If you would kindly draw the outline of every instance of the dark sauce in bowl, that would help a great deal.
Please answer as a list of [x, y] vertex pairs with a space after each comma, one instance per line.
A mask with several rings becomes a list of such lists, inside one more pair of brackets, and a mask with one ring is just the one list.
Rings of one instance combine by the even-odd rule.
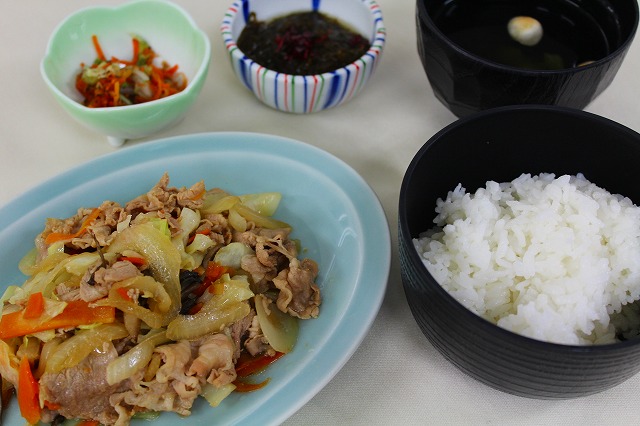
[[[540, 70], [554, 70], [572, 68], [604, 57], [610, 53], [611, 48], [604, 31], [594, 17], [570, 0], [551, 0], [517, 1], [500, 0], [482, 1], [452, 0], [444, 3], [432, 16], [434, 23], [453, 42], [470, 53], [496, 63], [520, 68]], [[511, 38], [507, 29], [508, 21], [515, 16], [527, 16], [537, 19], [542, 25], [544, 34], [540, 42], [534, 46], [524, 46]]]
[[314, 75], [332, 71], [345, 66], [355, 61], [366, 53], [370, 46], [369, 41], [336, 19], [321, 12], [297, 12], [268, 21], [259, 21], [253, 13], [237, 40], [237, 46], [246, 56], [264, 67], [278, 72], [295, 75]]

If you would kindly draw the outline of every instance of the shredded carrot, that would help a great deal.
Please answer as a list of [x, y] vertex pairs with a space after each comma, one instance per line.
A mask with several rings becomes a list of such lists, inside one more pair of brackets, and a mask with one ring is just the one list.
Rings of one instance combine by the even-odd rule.
[[112, 94], [115, 104], [118, 104], [120, 99], [120, 82], [116, 80], [116, 81], [113, 82], [113, 87]]
[[[165, 74], [168, 75], [172, 75], [178, 70], [178, 66], [177, 64], [165, 70]], [[204, 193], [204, 191], [201, 192], [199, 199]]]
[[24, 310], [23, 317], [26, 319], [34, 319], [40, 317], [44, 311], [44, 298], [41, 292], [37, 292], [30, 295]]
[[132, 40], [133, 46], [133, 57], [131, 61], [132, 66], [133, 65], [137, 65], [138, 61], [140, 44], [138, 39], [134, 37]]
[[97, 37], [96, 35], [92, 35], [92, 42], [94, 46], [94, 48], [99, 59], [106, 62], [106, 58], [101, 47]]
[[162, 77], [156, 73], [154, 73], [150, 76], [152, 77], [152, 82], [155, 83], [155, 88], [153, 96], [153, 99], [158, 99], [162, 97], [164, 83]]
[[69, 240], [81, 236], [87, 229], [97, 218], [100, 215], [101, 211], [99, 208], [94, 208], [87, 217], [82, 224], [80, 228], [77, 232], [71, 234], [59, 233], [52, 233], [48, 234], [45, 238], [45, 243], [49, 245], [56, 242], [64, 240]]

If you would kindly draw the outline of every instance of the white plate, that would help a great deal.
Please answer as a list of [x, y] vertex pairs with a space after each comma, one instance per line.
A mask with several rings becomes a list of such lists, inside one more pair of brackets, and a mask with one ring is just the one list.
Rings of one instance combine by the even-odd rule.
[[[260, 390], [248, 393], [234, 393], [213, 409], [200, 397], [194, 406], [192, 416], [181, 421], [190, 425], [234, 424], [253, 425], [280, 424], [323, 388], [348, 360], [365, 337], [382, 303], [390, 269], [390, 238], [388, 224], [379, 201], [367, 183], [349, 166], [324, 151], [300, 142], [275, 136], [246, 133], [210, 133], [175, 137], [141, 144], [115, 152], [79, 166], [32, 189], [0, 209], [0, 288], [13, 284], [21, 284], [24, 280], [17, 267], [19, 260], [32, 247], [34, 237], [42, 231], [46, 217], [70, 217], [80, 207], [94, 207], [106, 199], [123, 203], [151, 189], [165, 171], [169, 173], [171, 186], [189, 186], [202, 179], [208, 188], [219, 187], [236, 194], [269, 191], [280, 191], [284, 197], [275, 216], [293, 225], [292, 237], [301, 240], [304, 256], [314, 259], [320, 266], [318, 281], [323, 299], [318, 319], [302, 321], [298, 343], [293, 351], [274, 364], [255, 380], [271, 379], [268, 385]], [[21, 424], [21, 420], [15, 399], [3, 419], [9, 424]], [[179, 417], [173, 413], [165, 414], [150, 424], [162, 426], [175, 424]]]

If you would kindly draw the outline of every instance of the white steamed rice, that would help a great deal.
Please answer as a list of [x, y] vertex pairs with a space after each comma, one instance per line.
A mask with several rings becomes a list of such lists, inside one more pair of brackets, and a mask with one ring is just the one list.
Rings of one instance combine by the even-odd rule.
[[622, 306], [640, 298], [640, 209], [627, 198], [612, 194], [590, 182], [582, 175], [556, 177], [552, 174], [531, 175], [524, 174], [509, 183], [489, 182], [472, 195], [459, 185], [443, 200], [437, 200], [435, 228], [420, 235], [414, 243], [430, 273], [449, 293], [470, 310], [504, 328], [538, 340], [577, 345], [616, 342], [616, 332], [609, 316], [621, 311]]

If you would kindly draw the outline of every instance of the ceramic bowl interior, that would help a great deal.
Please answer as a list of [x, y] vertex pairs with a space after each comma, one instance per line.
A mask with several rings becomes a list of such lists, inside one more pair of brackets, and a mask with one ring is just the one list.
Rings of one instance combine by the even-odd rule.
[[434, 226], [436, 199], [443, 198], [460, 183], [471, 193], [488, 181], [509, 182], [524, 173], [584, 174], [587, 179], [611, 192], [627, 196], [637, 204], [640, 200], [640, 168], [636, 167], [640, 159], [640, 134], [604, 118], [578, 110], [551, 106], [517, 106], [499, 108], [460, 119], [433, 136], [417, 153], [407, 169], [401, 188], [399, 203], [399, 245], [402, 276], [406, 297], [414, 317], [427, 338], [447, 359], [467, 374], [496, 389], [525, 397], [547, 399], [565, 399], [596, 393], [615, 386], [640, 371], [640, 339], [605, 345], [575, 346], [548, 343], [524, 337], [501, 328], [472, 313], [445, 291], [427, 270], [411, 240]]
[[[361, 91], [374, 72], [379, 62], [386, 39], [386, 31], [379, 6], [372, 0], [324, 0], [311, 2], [304, 0], [281, 0], [276, 2], [268, 0], [237, 0], [229, 8], [220, 28], [224, 44], [229, 54], [233, 71], [244, 86], [251, 90], [258, 99], [270, 107], [286, 112], [299, 113], [311, 113], [334, 107], [345, 103]], [[267, 69], [249, 58], [237, 47], [236, 42], [249, 19], [250, 13], [255, 13], [258, 20], [265, 21], [292, 13], [311, 10], [319, 11], [336, 18], [341, 22], [360, 33], [370, 41], [371, 47], [362, 57], [350, 64], [334, 71], [315, 75], [289, 75]]]
[[[458, 117], [495, 107], [518, 104], [538, 104], [555, 105], [582, 109], [607, 88], [619, 69], [637, 30], [638, 22], [638, 2], [623, 0], [526, 0], [515, 2], [507, 0], [479, 0], [472, 2], [457, 0], [417, 0], [416, 17], [418, 52], [433, 92], [440, 101]], [[587, 65], [543, 69], [536, 64], [532, 69], [504, 64], [480, 55], [479, 50], [462, 43], [459, 38], [460, 30], [481, 26], [496, 15], [488, 14], [484, 10], [504, 11], [505, 15], [491, 24], [503, 28], [506, 35], [508, 18], [520, 15], [536, 17], [541, 23], [543, 30], [543, 42], [562, 38], [561, 45], [541, 48], [539, 53], [527, 53], [531, 58], [554, 54], [570, 48], [580, 56], [594, 45], [602, 46], [580, 62], [595, 61]], [[466, 7], [470, 9], [469, 16], [457, 18]], [[499, 45], [487, 40], [484, 45]], [[554, 32], [556, 24], [564, 26]], [[475, 38], [489, 37], [484, 34]]]
[[[171, 3], [159, 0], [144, 0], [124, 4], [117, 7], [92, 7], [83, 9], [65, 19], [52, 34], [41, 67], [41, 74], [55, 97], [69, 114], [84, 125], [108, 136], [113, 144], [117, 145], [128, 139], [144, 137], [173, 125], [182, 119], [200, 91], [205, 81], [210, 59], [210, 43], [208, 38], [196, 25], [192, 18], [181, 8]], [[146, 103], [122, 107], [100, 108], [88, 108], [81, 105], [82, 97], [75, 87], [75, 77], [80, 71], [80, 63], [92, 63], [96, 56], [91, 37], [96, 34], [103, 50], [108, 57], [130, 58], [132, 54], [131, 34], [136, 34], [147, 40], [162, 60], [172, 64], [178, 64], [179, 68], [187, 77], [188, 85], [182, 92], [169, 97]]]

